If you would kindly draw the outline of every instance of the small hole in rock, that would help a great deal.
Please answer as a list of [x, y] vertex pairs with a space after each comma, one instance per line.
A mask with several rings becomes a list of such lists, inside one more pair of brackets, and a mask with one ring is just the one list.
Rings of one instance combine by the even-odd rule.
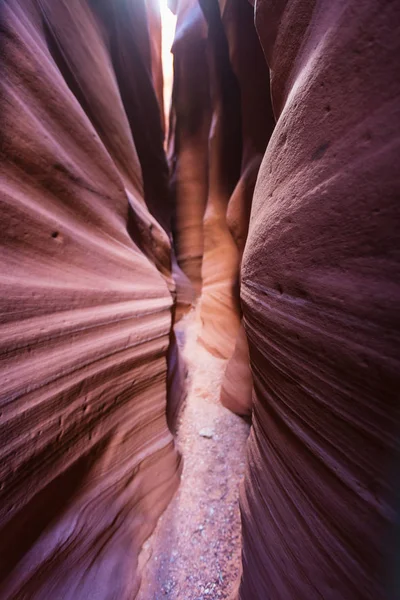
[[59, 236], [59, 232], [57, 231], [56, 231], [52, 233], [51, 236], [51, 237], [55, 239], [56, 238]]

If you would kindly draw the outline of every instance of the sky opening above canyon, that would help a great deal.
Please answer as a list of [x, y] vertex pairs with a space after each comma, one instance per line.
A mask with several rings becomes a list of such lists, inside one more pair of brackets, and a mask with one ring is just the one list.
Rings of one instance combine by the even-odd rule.
[[167, 5], [167, 0], [159, 0], [161, 13], [162, 25], [162, 56], [164, 79], [164, 106], [166, 118], [166, 123], [168, 123], [168, 118], [172, 91], [173, 71], [173, 56], [171, 53], [171, 48], [174, 38], [176, 23], [176, 17], [170, 10]]

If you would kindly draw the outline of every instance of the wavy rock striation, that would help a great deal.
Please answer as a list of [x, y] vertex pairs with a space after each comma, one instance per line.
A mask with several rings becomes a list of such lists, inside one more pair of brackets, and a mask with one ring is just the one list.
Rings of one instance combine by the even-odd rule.
[[173, 188], [176, 199], [176, 233], [178, 261], [201, 295], [201, 311], [202, 327], [199, 340], [215, 355], [227, 358], [232, 356], [240, 326], [239, 285], [239, 267], [247, 232], [252, 196], [259, 166], [274, 124], [269, 96], [269, 74], [255, 30], [252, 7], [243, 0], [231, 0], [220, 3], [216, 0], [177, 0], [169, 4], [177, 15], [177, 29], [173, 47], [175, 71], [171, 123], [170, 156], [173, 169]]
[[175, 72], [170, 132], [171, 182], [163, 144], [162, 79], [159, 50], [160, 22], [156, 0], [3, 0], [0, 16], [1, 70], [1, 131], [0, 350], [2, 361], [0, 434], [0, 597], [7, 599], [131, 599], [139, 591], [138, 552], [179, 484], [180, 458], [172, 438], [184, 393], [184, 370], [173, 327], [192, 301], [192, 285], [201, 296], [202, 343], [218, 356], [231, 357], [220, 399], [234, 411], [253, 416], [242, 495], [243, 572], [238, 593], [239, 600], [379, 600], [385, 598], [391, 535], [399, 499], [392, 480], [399, 454], [400, 324], [399, 189], [400, 114], [398, 69], [400, 18], [398, 3], [381, 0], [258, 0], [255, 4], [256, 25], [271, 75], [270, 80], [253, 23], [253, 8], [243, 0], [170, 0], [178, 19], [173, 52]]
[[[229, 200], [226, 215], [226, 221], [239, 252], [239, 267], [235, 276], [235, 294], [239, 292], [239, 273], [241, 261], [247, 237], [253, 194], [260, 164], [275, 123], [272, 110], [270, 95], [269, 73], [254, 24], [254, 12], [249, 3], [242, 0], [220, 0], [221, 17], [228, 43], [230, 60], [240, 88], [242, 154], [241, 161], [240, 177]], [[221, 392], [221, 403], [241, 415], [250, 415], [252, 403], [252, 380], [249, 361], [247, 338], [241, 323], [238, 333], [233, 354], [228, 364]]]
[[240, 600], [385, 599], [391, 528], [394, 522], [395, 492], [392, 473], [398, 455], [400, 367], [399, 356], [400, 263], [398, 237], [400, 176], [397, 162], [400, 149], [400, 81], [398, 75], [400, 19], [398, 3], [367, 0], [278, 1], [257, 0], [255, 21], [271, 71], [272, 99], [277, 122], [260, 169], [254, 197], [248, 238], [242, 265], [241, 295], [255, 390], [253, 418], [244, 491], [241, 499], [243, 534], [243, 573], [239, 594]]
[[201, 272], [204, 248], [203, 221], [208, 192], [208, 142], [211, 114], [208, 65], [206, 52], [207, 38], [207, 26], [197, 0], [169, 0], [170, 9], [177, 15], [175, 37], [172, 49], [174, 60], [174, 73], [169, 134], [169, 156], [171, 164], [171, 186], [175, 199], [175, 213], [174, 228], [177, 257], [180, 266], [192, 283], [197, 296], [201, 294], [202, 282]]
[[136, 568], [138, 551], [179, 484], [180, 459], [167, 423], [167, 374], [169, 381], [169, 420], [173, 423], [183, 390], [172, 327], [177, 293], [172, 271], [170, 221], [172, 209], [168, 194], [168, 171], [164, 153], [160, 112], [152, 82], [146, 22], [144, 1], [34, 0], [4, 0], [1, 9], [1, 219], [3, 230], [0, 246], [1, 265], [0, 328], [2, 371], [0, 430], [0, 597], [5, 598], [86, 598], [133, 598], [141, 582]]
[[207, 45], [212, 117], [209, 135], [208, 158], [208, 193], [206, 209], [203, 222], [204, 232], [204, 252], [202, 266], [202, 278], [203, 284], [200, 309], [202, 325], [199, 339], [207, 349], [217, 356], [228, 358], [232, 355], [240, 321], [238, 299], [235, 289], [239, 266], [239, 257], [237, 248], [228, 227], [226, 215], [229, 200], [239, 178], [242, 151], [240, 89], [230, 61], [228, 44], [221, 17], [220, 8], [217, 0], [198, 0], [208, 25]]

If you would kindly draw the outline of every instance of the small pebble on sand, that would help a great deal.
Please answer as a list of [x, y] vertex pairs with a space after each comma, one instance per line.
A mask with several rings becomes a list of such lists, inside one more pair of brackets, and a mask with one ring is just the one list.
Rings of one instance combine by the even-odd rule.
[[212, 439], [214, 437], [215, 433], [215, 431], [211, 428], [202, 428], [199, 432], [199, 434], [200, 436], [208, 439]]

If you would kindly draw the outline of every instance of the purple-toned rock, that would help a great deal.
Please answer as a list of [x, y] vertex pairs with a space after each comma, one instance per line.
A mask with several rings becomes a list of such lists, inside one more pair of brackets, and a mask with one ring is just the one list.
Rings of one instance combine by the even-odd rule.
[[140, 548], [179, 484], [180, 459], [167, 423], [167, 356], [169, 361], [168, 422], [173, 427], [183, 390], [182, 372], [173, 335], [174, 297], [182, 307], [186, 302], [173, 280], [170, 235], [171, 208], [168, 197], [168, 169], [164, 153], [160, 112], [151, 76], [145, 6], [142, 0], [95, 3], [83, 0], [5, 0], [1, 7], [1, 212], [2, 234], [0, 244], [1, 277], [0, 310], [1, 383], [0, 442], [0, 594], [1, 598], [59, 599], [134, 598], [141, 581], [136, 567]]
[[278, 1], [260, 0], [256, 4], [256, 24], [271, 71], [272, 99], [277, 122], [258, 175], [241, 275], [241, 295], [254, 384], [253, 425], [249, 441], [247, 472], [241, 501], [243, 525], [243, 574], [239, 594], [240, 600], [360, 600], [386, 599], [396, 488], [393, 474], [398, 455], [400, 367], [399, 352], [400, 257], [399, 252], [400, 204], [399, 137], [400, 109], [400, 81], [398, 69], [400, 24], [399, 3], [367, 0]]

